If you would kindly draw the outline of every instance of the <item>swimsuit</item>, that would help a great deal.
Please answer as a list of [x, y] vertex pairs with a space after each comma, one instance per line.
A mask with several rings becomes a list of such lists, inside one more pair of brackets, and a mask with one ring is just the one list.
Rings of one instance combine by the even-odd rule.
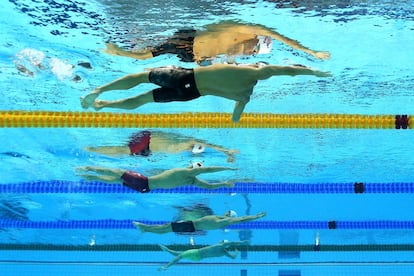
[[127, 187], [142, 193], [145, 193], [150, 192], [148, 180], [148, 178], [136, 172], [128, 171], [127, 171], [120, 177], [123, 181], [123, 185]]
[[195, 232], [195, 227], [193, 221], [181, 221], [177, 222], [173, 222], [171, 223], [172, 231], [175, 232]]
[[151, 70], [148, 77], [150, 82], [160, 86], [162, 87], [152, 90], [154, 101], [155, 102], [188, 101], [197, 98], [201, 96], [196, 86], [193, 69], [185, 69], [185, 68], [169, 66], [170, 67], [163, 67], [155, 68]]
[[188, 259], [192, 261], [198, 261], [202, 260], [201, 253], [200, 254], [200, 249], [190, 249], [185, 251], [181, 253], [182, 258]]
[[132, 155], [140, 155], [147, 156], [150, 154], [150, 150], [149, 146], [150, 144], [151, 132], [149, 131], [142, 131], [137, 133], [136, 133], [131, 136], [129, 142], [128, 141], [128, 146]]
[[173, 37], [168, 39], [165, 43], [155, 47], [151, 50], [153, 57], [158, 56], [164, 54], [175, 54], [179, 57], [181, 61], [188, 62], [193, 62], [194, 60], [193, 48], [194, 38], [196, 35], [196, 30], [190, 29], [188, 30], [180, 30], [174, 33]]

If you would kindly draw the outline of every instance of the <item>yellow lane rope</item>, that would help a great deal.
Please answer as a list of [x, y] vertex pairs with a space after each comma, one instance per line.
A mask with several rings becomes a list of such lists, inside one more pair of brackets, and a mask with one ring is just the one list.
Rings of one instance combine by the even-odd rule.
[[231, 121], [231, 114], [227, 113], [192, 113], [158, 114], [116, 113], [92, 112], [22, 111], [0, 111], [0, 127], [5, 128], [23, 128], [27, 127], [40, 128], [82, 127], [99, 128], [211, 128], [330, 128], [375, 129], [411, 129], [411, 115], [370, 115], [348, 114], [284, 114], [262, 113], [244, 113], [239, 123], [235, 123]]

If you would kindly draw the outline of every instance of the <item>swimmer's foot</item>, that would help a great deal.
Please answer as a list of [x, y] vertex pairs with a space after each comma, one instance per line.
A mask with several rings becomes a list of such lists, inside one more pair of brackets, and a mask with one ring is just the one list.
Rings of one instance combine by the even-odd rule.
[[234, 186], [234, 182], [226, 182], [225, 181], [224, 186], [228, 188], [233, 188]]
[[94, 109], [98, 111], [99, 110], [103, 108], [108, 106], [111, 102], [110, 101], [100, 100], [95, 100], [93, 104]]
[[118, 46], [112, 43], [106, 43], [106, 47], [108, 47], [104, 50], [102, 51], [104, 52], [111, 55], [117, 56], [124, 52], [124, 50]]
[[96, 99], [100, 94], [99, 92], [94, 91], [84, 97], [82, 97], [80, 98], [81, 102], [81, 106], [86, 109], [92, 106], [94, 103]]
[[141, 232], [145, 232], [145, 226], [147, 226], [139, 222], [135, 221], [134, 221], [132, 222], [136, 229], [140, 230]]

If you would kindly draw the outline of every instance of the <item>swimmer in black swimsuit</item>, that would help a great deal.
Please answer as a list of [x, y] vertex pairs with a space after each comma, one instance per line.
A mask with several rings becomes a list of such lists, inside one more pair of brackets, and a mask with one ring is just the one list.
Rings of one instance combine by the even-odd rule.
[[[225, 98], [236, 101], [232, 119], [235, 122], [239, 121], [241, 115], [246, 105], [249, 101], [254, 88], [258, 81], [267, 79], [273, 76], [282, 76], [311, 75], [319, 77], [327, 77], [332, 75], [328, 72], [324, 72], [303, 66], [282, 66], [259, 64], [245, 65], [241, 66], [226, 64], [217, 64], [209, 66], [187, 69], [176, 67], [165, 67], [152, 69], [148, 72], [133, 74], [129, 75], [97, 88], [91, 93], [81, 98], [81, 104], [83, 108], [88, 108], [92, 106], [97, 110], [104, 108], [134, 109], [148, 103], [153, 102], [188, 101], [202, 96], [211, 95]], [[153, 83], [162, 87], [147, 92], [131, 98], [112, 101], [97, 100], [97, 97], [105, 91], [118, 90], [126, 90], [143, 83]]]
[[224, 187], [233, 187], [233, 181], [227, 181], [215, 183], [210, 183], [200, 179], [197, 176], [204, 173], [211, 173], [229, 170], [238, 170], [235, 168], [215, 166], [207, 167], [202, 167], [198, 166], [189, 168], [177, 168], [165, 171], [157, 175], [147, 177], [139, 173], [120, 169], [101, 168], [101, 167], [86, 166], [77, 169], [80, 176], [90, 181], [102, 181], [111, 184], [121, 184], [142, 193], [146, 193], [154, 189], [169, 189], [189, 185], [195, 186], [206, 189], [212, 189]]
[[196, 62], [201, 65], [210, 65], [214, 59], [221, 55], [234, 56], [247, 56], [270, 53], [272, 49], [272, 40], [277, 41], [297, 50], [302, 51], [318, 59], [328, 59], [330, 56], [329, 52], [323, 51], [316, 51], [304, 46], [297, 41], [289, 38], [279, 33], [274, 30], [261, 25], [245, 24], [237, 22], [224, 21], [217, 23], [208, 25], [201, 30], [188, 29], [175, 32], [172, 37], [167, 39], [164, 43], [154, 47], [150, 47], [146, 49], [129, 51], [123, 49], [113, 44], [108, 43], [105, 52], [112, 55], [124, 56], [141, 60], [150, 58], [165, 54], [172, 54], [178, 56], [182, 62]]
[[234, 224], [252, 221], [263, 217], [267, 214], [263, 212], [256, 215], [240, 216], [242, 217], [233, 216], [230, 214], [234, 214], [234, 210], [233, 212], [227, 212], [222, 216], [214, 215], [210, 215], [206, 216], [190, 221], [180, 221], [158, 225], [149, 225], [134, 221], [134, 226], [143, 232], [148, 232], [160, 234], [168, 233], [172, 232], [183, 233], [187, 233], [206, 230], [213, 230], [227, 227], [228, 226]]

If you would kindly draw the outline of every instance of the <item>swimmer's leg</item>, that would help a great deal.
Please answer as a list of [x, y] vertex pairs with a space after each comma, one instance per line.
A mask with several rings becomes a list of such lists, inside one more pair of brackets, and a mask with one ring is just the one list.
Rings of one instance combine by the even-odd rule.
[[96, 88], [94, 91], [84, 97], [81, 97], [81, 104], [83, 108], [87, 108], [91, 106], [99, 95], [104, 92], [114, 90], [126, 90], [136, 86], [142, 83], [149, 83], [149, 72], [144, 72], [136, 74], [130, 74], [126, 76], [104, 85]]
[[126, 155], [130, 154], [130, 150], [128, 146], [98, 146], [96, 147], [86, 147], [85, 149], [86, 151], [93, 152], [99, 154], [110, 156]]
[[83, 174], [79, 174], [79, 176], [88, 181], [101, 181], [110, 184], [116, 183], [120, 183], [120, 179], [118, 178], [114, 178], [113, 176], [103, 175], [99, 175]]
[[129, 109], [134, 109], [139, 107], [147, 103], [154, 102], [152, 91], [149, 91], [145, 93], [131, 98], [129, 98], [113, 101], [95, 100], [94, 105], [95, 110], [99, 110], [103, 108], [108, 108]]
[[116, 56], [121, 56], [128, 57], [141, 60], [151, 58], [153, 57], [152, 52], [149, 50], [129, 51], [125, 50], [114, 44], [110, 43], [106, 43], [107, 48], [103, 51], [108, 54]]
[[171, 223], [168, 223], [160, 225], [150, 225], [144, 224], [136, 221], [132, 221], [133, 225], [142, 232], [148, 232], [160, 234], [168, 233], [172, 232]]
[[[116, 169], [105, 168], [90, 166], [87, 166], [83, 167], [77, 168], [77, 171], [78, 175], [86, 179], [86, 180], [95, 181], [103, 181], [109, 183], [120, 183], [120, 179], [123, 174], [126, 170]], [[88, 174], [85, 172], [92, 172], [97, 174]]]
[[160, 248], [164, 251], [168, 252], [173, 255], [176, 256], [178, 256], [183, 252], [177, 251], [172, 250], [165, 246], [161, 244], [159, 244]]
[[225, 256], [229, 257], [229, 258], [233, 259], [237, 258], [238, 254], [238, 252], [237, 248], [234, 254], [232, 254], [226, 249], [224, 249], [224, 252]]
[[163, 251], [166, 251], [175, 256], [177, 256], [174, 259], [164, 266], [163, 266], [158, 270], [166, 270], [171, 266], [177, 263], [182, 257], [182, 252], [175, 251], [170, 249], [165, 246], [161, 245], [159, 245]]

